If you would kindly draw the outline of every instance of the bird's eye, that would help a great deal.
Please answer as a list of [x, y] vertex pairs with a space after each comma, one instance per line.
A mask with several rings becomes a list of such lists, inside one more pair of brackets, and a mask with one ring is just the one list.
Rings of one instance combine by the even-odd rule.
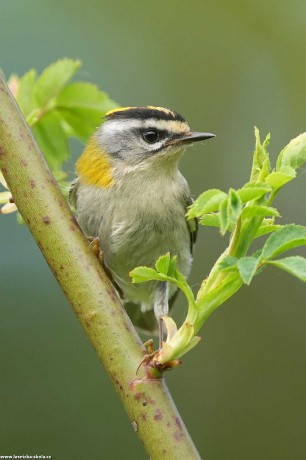
[[143, 139], [148, 143], [154, 143], [158, 141], [159, 139], [159, 135], [158, 131], [153, 129], [150, 129], [143, 132]]

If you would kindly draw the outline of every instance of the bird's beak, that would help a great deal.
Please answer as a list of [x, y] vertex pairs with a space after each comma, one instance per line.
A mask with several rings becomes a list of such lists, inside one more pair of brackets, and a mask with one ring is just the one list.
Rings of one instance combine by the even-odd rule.
[[215, 134], [210, 133], [198, 132], [190, 132], [188, 133], [175, 139], [170, 140], [167, 144], [168, 145], [178, 145], [183, 144], [183, 145], [187, 144], [191, 144], [195, 142], [202, 141], [215, 137]]

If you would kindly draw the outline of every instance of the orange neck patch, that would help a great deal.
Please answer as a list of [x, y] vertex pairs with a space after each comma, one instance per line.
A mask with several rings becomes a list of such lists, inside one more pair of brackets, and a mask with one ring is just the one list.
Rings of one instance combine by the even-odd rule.
[[82, 180], [86, 183], [90, 185], [94, 185], [98, 187], [103, 187], [108, 188], [114, 183], [111, 172], [111, 166], [107, 154], [102, 151], [97, 145], [95, 137], [92, 137], [89, 141], [81, 156], [78, 160], [76, 164], [76, 169], [78, 174]]

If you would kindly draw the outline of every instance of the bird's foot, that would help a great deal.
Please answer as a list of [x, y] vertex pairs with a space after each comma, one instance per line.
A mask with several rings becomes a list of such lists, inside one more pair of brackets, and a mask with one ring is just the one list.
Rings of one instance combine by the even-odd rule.
[[174, 360], [164, 363], [160, 363], [158, 359], [161, 348], [154, 350], [153, 342], [152, 338], [143, 344], [142, 350], [145, 354], [143, 359], [140, 363], [137, 369], [136, 374], [137, 374], [142, 365], [147, 369], [147, 377], [151, 379], [158, 378], [162, 377], [164, 371], [170, 370], [180, 365], [182, 360]]
[[87, 239], [89, 243], [90, 248], [101, 264], [103, 264], [104, 260], [104, 253], [101, 249], [100, 251], [100, 242], [99, 237], [95, 237], [89, 236], [91, 237], [87, 237]]

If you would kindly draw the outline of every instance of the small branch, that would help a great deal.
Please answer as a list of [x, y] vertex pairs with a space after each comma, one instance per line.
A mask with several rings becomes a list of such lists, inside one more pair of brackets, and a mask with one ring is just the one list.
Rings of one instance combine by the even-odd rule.
[[138, 433], [151, 459], [198, 459], [199, 456], [177, 411], [163, 379], [151, 379], [145, 373], [145, 368], [141, 366], [139, 378], [135, 378], [136, 369], [143, 358], [140, 347], [141, 343], [110, 282], [89, 247], [43, 158], [28, 126], [8, 88], [0, 75], [0, 167], [11, 191], [17, 206], [72, 307], [79, 319], [85, 332], [110, 376], [116, 390], [119, 394], [134, 428]]

